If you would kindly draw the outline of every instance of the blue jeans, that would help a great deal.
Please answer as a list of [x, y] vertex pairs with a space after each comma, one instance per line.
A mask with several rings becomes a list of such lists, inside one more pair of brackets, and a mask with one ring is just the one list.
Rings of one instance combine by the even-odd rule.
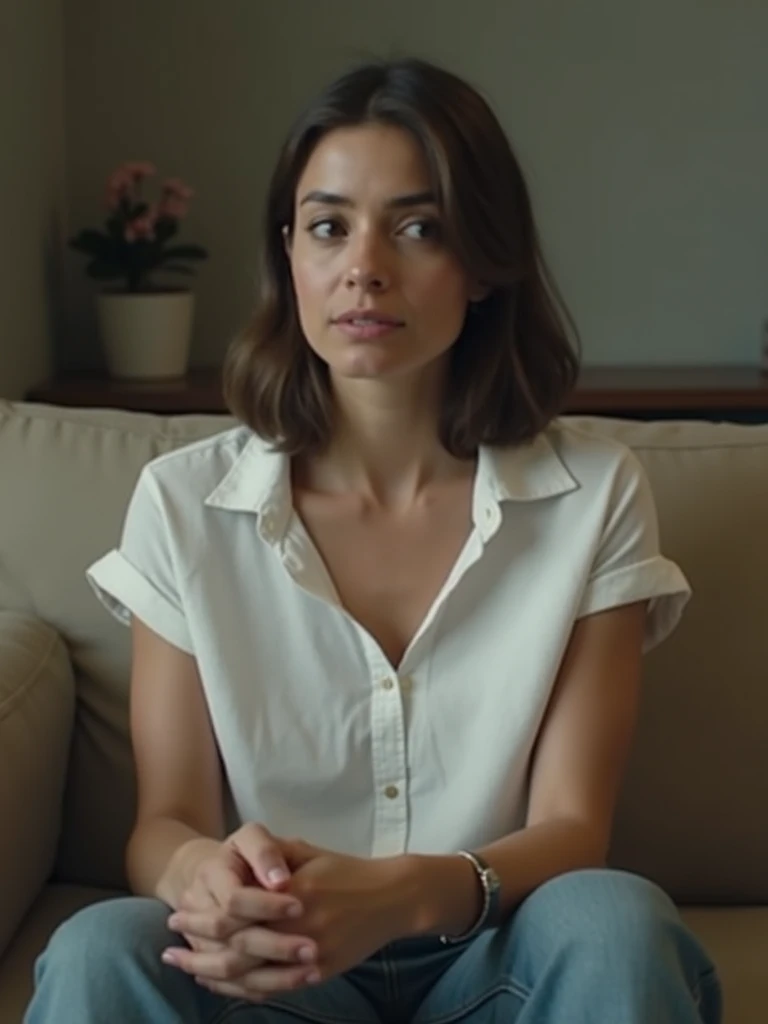
[[132, 897], [104, 902], [84, 909], [58, 928], [36, 966], [36, 990], [24, 1024], [293, 1024], [312, 1022], [323, 1024], [597, 1024], [720, 1024], [722, 997], [714, 968], [700, 944], [683, 924], [670, 897], [649, 881], [625, 872], [595, 869], [572, 872], [549, 881], [527, 897], [504, 925], [460, 946], [444, 947], [434, 938], [401, 940], [386, 947], [344, 976], [255, 1005], [211, 994], [179, 970], [161, 963], [161, 949], [179, 939], [166, 929], [167, 907], [156, 900]]

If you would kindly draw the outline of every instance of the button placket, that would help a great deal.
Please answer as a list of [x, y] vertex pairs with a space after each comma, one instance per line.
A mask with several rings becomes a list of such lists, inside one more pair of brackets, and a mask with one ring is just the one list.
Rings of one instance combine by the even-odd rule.
[[404, 715], [396, 676], [371, 637], [366, 637], [363, 642], [371, 675], [371, 752], [374, 786], [374, 811], [372, 849], [372, 856], [385, 856], [396, 855], [405, 851], [408, 827], [408, 817], [406, 793], [406, 748]]

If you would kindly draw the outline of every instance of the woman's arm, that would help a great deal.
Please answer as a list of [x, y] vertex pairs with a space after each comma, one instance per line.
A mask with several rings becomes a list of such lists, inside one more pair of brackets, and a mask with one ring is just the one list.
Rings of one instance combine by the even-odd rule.
[[[641, 650], [647, 602], [639, 602], [583, 618], [575, 625], [537, 740], [532, 760], [529, 803], [525, 828], [477, 851], [496, 870], [501, 882], [503, 912], [509, 912], [534, 889], [556, 875], [575, 869], [604, 865], [608, 850], [615, 807], [636, 723], [640, 680]], [[403, 868], [406, 889], [414, 876], [421, 880], [412, 889], [423, 894], [407, 932], [460, 934], [474, 923], [480, 910], [479, 886], [472, 866], [461, 857], [406, 856]]]
[[174, 907], [190, 882], [198, 862], [217, 848], [225, 833], [221, 769], [195, 658], [166, 641], [134, 616], [132, 623], [133, 651], [131, 682], [131, 732], [138, 784], [138, 805], [135, 825], [127, 848], [127, 868], [130, 885], [137, 894], [157, 896]]

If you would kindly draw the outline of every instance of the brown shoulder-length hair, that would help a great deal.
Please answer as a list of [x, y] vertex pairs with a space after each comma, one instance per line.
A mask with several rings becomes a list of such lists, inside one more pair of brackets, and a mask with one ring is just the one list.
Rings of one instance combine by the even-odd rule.
[[479, 445], [511, 445], [531, 439], [560, 412], [578, 373], [578, 335], [545, 264], [522, 171], [501, 126], [486, 102], [473, 88], [452, 73], [419, 59], [403, 59], [364, 64], [340, 76], [299, 117], [283, 146], [269, 186], [261, 245], [257, 301], [250, 323], [229, 348], [224, 367], [224, 396], [233, 414], [281, 451], [291, 455], [323, 449], [330, 439], [334, 423], [334, 405], [327, 365], [310, 349], [300, 328], [289, 263], [284, 244], [284, 229], [293, 230], [295, 191], [311, 152], [323, 136], [334, 129], [372, 123], [398, 126], [412, 134], [424, 151], [441, 215], [445, 241], [471, 278], [490, 288], [487, 298], [471, 306], [453, 348], [439, 426], [442, 443], [455, 457], [473, 457]]

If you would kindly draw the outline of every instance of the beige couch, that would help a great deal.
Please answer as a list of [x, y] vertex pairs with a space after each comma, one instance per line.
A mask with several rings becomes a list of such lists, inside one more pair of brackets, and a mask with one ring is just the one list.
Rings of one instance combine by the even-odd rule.
[[[0, 402], [0, 1024], [19, 1022], [29, 995], [33, 960], [58, 922], [79, 907], [123, 887], [122, 851], [132, 816], [133, 784], [126, 721], [130, 634], [102, 610], [83, 577], [85, 566], [117, 541], [124, 511], [141, 466], [152, 456], [231, 425], [226, 417], [158, 417], [133, 413], [70, 410]], [[727, 1024], [764, 1024], [768, 1011], [768, 427], [692, 423], [635, 424], [604, 420], [581, 420], [591, 429], [608, 432], [631, 446], [646, 465], [657, 497], [664, 550], [683, 565], [696, 593], [675, 636], [648, 657], [640, 729], [618, 817], [613, 862], [648, 875], [668, 889], [718, 962], [725, 988]]]

